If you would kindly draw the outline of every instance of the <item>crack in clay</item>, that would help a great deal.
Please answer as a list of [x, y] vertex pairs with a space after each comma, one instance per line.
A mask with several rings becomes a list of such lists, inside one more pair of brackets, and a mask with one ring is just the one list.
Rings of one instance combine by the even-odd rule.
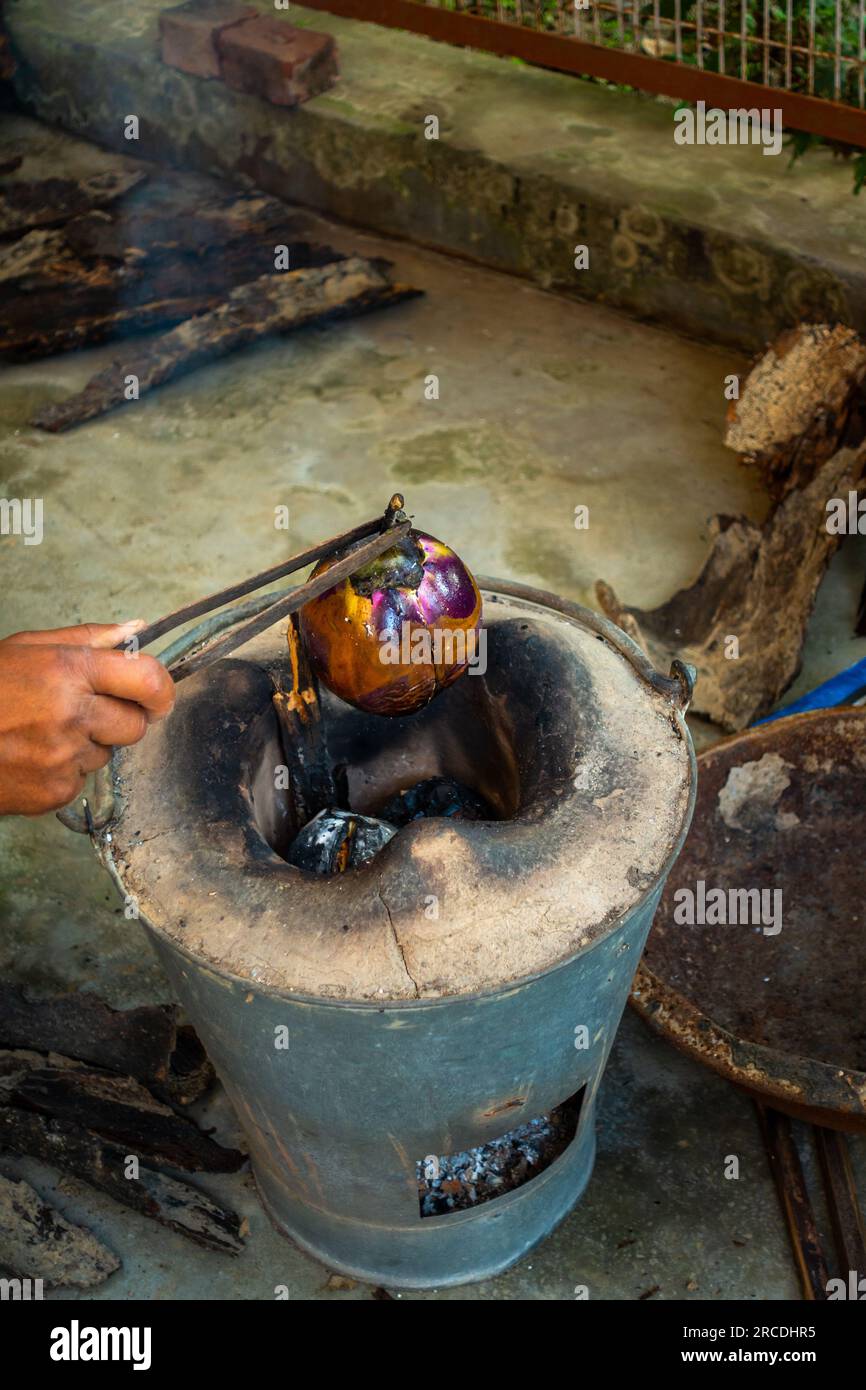
[[377, 889], [377, 895], [385, 910], [395, 945], [400, 955], [406, 975], [410, 981], [415, 992], [415, 998], [420, 997], [420, 991], [417, 983], [409, 970], [403, 946], [400, 941], [391, 912], [380, 890]]
[[[130, 837], [127, 847], [134, 849], [160, 838], [186, 831], [192, 827], [188, 821], [180, 824], [175, 823], [163, 829], [154, 831], [146, 835]], [[110, 831], [112, 827], [112, 822], [105, 828]], [[217, 824], [213, 822], [203, 822], [207, 824]]]

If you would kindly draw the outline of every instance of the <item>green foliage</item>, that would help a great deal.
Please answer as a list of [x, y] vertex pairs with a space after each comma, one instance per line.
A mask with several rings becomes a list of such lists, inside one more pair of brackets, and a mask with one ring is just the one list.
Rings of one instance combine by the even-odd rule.
[[[837, 0], [814, 0], [814, 36], [810, 35], [811, 0], [792, 0], [790, 42], [792, 47], [790, 81], [786, 70], [785, 47], [788, 41], [787, 5], [781, 0], [770, 0], [768, 32], [765, 36], [763, 0], [726, 0], [724, 7], [725, 38], [721, 49], [716, 33], [720, 16], [719, 0], [702, 0], [701, 15], [704, 35], [700, 53], [703, 69], [765, 83], [763, 38], [771, 40], [766, 78], [772, 86], [856, 104], [858, 100], [858, 76], [864, 43], [856, 0], [843, 0], [839, 17], [840, 93], [836, 93]], [[575, 33], [575, 12], [583, 22], [584, 36], [616, 49], [636, 43], [644, 51], [667, 61], [676, 61], [675, 30], [676, 0], [659, 0], [657, 27], [653, 0], [625, 0], [620, 14], [574, 11], [570, 0], [437, 0], [441, 7], [518, 22], [526, 26], [561, 33]], [[819, 144], [830, 145], [836, 155], [851, 160], [854, 195], [866, 185], [866, 153], [801, 132], [791, 132], [787, 141], [792, 165]], [[681, 28], [681, 63], [697, 67], [699, 56], [696, 30]], [[698, 0], [680, 0], [683, 25], [697, 25]], [[811, 79], [808, 53], [811, 36], [814, 48], [828, 55], [813, 57]], [[621, 85], [592, 79], [612, 88]], [[689, 105], [681, 101], [676, 109]]]
[[[656, 34], [653, 0], [624, 0], [621, 15], [598, 12], [598, 21], [592, 12], [575, 12], [569, 0], [437, 0], [446, 8], [520, 23], [525, 26], [564, 33], [574, 33], [576, 17], [583, 20], [586, 37], [598, 37], [605, 46], [620, 47], [635, 40], [650, 53], [657, 39], [661, 40], [663, 58], [673, 60], [676, 0], [659, 0], [659, 30]], [[761, 40], [769, 38], [769, 85], [787, 86], [784, 47], [787, 40], [787, 6], [777, 0], [770, 3], [768, 34], [763, 31], [764, 18], [762, 0], [726, 0], [724, 11], [724, 65], [720, 61], [719, 41], [712, 31], [719, 29], [719, 0], [703, 0], [701, 10], [704, 38], [701, 46], [704, 69], [713, 73], [720, 70], [760, 82], [764, 82], [764, 55]], [[815, 96], [835, 97], [836, 0], [815, 0], [814, 45], [829, 56], [814, 58], [813, 79]], [[860, 31], [857, 0], [842, 1], [838, 44], [842, 61], [842, 100], [856, 100]], [[791, 91], [809, 91], [809, 60], [807, 54], [796, 50], [809, 47], [809, 21], [811, 0], [792, 0], [791, 61]], [[682, 0], [681, 60], [685, 65], [698, 66], [698, 47], [695, 27], [698, 19], [698, 0]], [[745, 63], [741, 40], [745, 5]]]
[[808, 133], [807, 132], [790, 132], [785, 146], [791, 151], [790, 168], [811, 149], [823, 145], [832, 149], [835, 156], [851, 161], [853, 180], [852, 194], [858, 195], [866, 182], [866, 153], [858, 152], [852, 147]]

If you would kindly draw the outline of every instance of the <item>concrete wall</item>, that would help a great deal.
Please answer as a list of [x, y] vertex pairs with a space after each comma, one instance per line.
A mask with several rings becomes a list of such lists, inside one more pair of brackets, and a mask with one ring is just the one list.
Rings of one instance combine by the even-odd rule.
[[[766, 157], [758, 146], [676, 146], [672, 106], [653, 99], [293, 6], [288, 14], [259, 0], [259, 8], [293, 23], [331, 31], [339, 43], [341, 78], [336, 87], [293, 112], [165, 67], [160, 60], [157, 29], [161, 0], [118, 6], [115, 0], [10, 0], [7, 21], [20, 61], [16, 82], [20, 96], [39, 117], [125, 152], [246, 179], [285, 198], [313, 206], [352, 222], [479, 260], [562, 292], [590, 297], [695, 335], [754, 352], [786, 325], [803, 318], [841, 320], [866, 330], [866, 201], [852, 197], [850, 169], [824, 149], [790, 169], [787, 154]], [[123, 118], [132, 112], [141, 120], [139, 141], [125, 140]], [[425, 139], [425, 116], [439, 118], [439, 139]], [[589, 247], [589, 268], [575, 269], [576, 245]]]

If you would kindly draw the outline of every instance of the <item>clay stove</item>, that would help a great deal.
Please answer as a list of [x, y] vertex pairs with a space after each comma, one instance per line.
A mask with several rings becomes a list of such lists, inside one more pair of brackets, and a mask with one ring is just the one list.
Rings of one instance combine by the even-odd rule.
[[[569, 1211], [589, 1180], [594, 1158], [594, 1111], [601, 1077], [663, 884], [688, 829], [695, 793], [695, 759], [684, 717], [691, 681], [685, 667], [661, 677], [620, 630], [580, 607], [520, 586], [482, 580], [487, 640], [487, 672], [466, 676], [416, 715], [384, 721], [323, 694], [332, 757], [347, 766], [352, 809], [373, 815], [398, 791], [427, 777], [451, 776], [480, 794], [492, 809], [491, 820], [420, 819], [400, 831], [370, 863], [330, 879], [293, 867], [283, 857], [297, 828], [276, 772], [284, 762], [270, 676], [287, 661], [283, 628], [274, 628], [180, 686], [174, 716], [116, 759], [118, 815], [100, 849], [123, 893], [134, 898], [152, 941], [241, 1118], [261, 1199], [279, 1229], [328, 1266], [378, 1284], [432, 1288], [486, 1277], [516, 1261]], [[439, 1172], [453, 1173], [452, 1158], [516, 1134], [529, 1137], [553, 1123], [559, 1146], [501, 1194], [432, 1216], [423, 1195]]]

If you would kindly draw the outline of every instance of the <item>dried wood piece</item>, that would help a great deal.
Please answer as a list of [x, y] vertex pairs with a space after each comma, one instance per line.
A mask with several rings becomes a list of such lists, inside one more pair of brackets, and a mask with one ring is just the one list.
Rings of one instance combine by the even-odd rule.
[[62, 226], [71, 219], [94, 208], [101, 208], [120, 198], [145, 180], [146, 174], [136, 170], [119, 169], [106, 171], [79, 181], [63, 178], [51, 178], [34, 181], [22, 179], [10, 180], [0, 188], [0, 237], [20, 236], [31, 229]]
[[53, 228], [35, 228], [7, 245], [0, 246], [0, 284], [2, 288], [4, 311], [0, 348], [6, 356], [17, 341], [16, 336], [18, 320], [30, 320], [30, 332], [36, 333], [38, 326], [32, 323], [38, 313], [51, 306], [58, 310], [60, 294], [76, 300], [74, 312], [88, 313], [93, 309], [104, 309], [108, 292], [115, 293], [115, 271], [102, 261], [88, 266], [67, 245], [63, 231]]
[[[242, 283], [274, 266], [275, 243], [286, 245], [292, 266], [301, 268], [291, 255], [305, 243], [306, 217], [278, 200], [259, 192], [191, 191], [183, 180], [168, 175], [150, 182], [119, 208], [91, 211], [66, 221], [63, 228], [68, 245], [80, 255], [104, 257], [141, 268], [146, 261], [156, 263], [178, 257], [195, 258], [197, 266], [222, 266], [222, 290], [236, 283], [237, 270], [245, 266]], [[343, 258], [325, 246], [327, 260]]]
[[120, 1260], [89, 1231], [66, 1220], [61, 1213], [44, 1201], [29, 1184], [0, 1175], [0, 1266], [22, 1278], [42, 1280], [46, 1285], [86, 1289], [98, 1286], [120, 1267]]
[[55, 1118], [66, 1120], [123, 1145], [128, 1152], [146, 1156], [153, 1164], [192, 1171], [235, 1172], [246, 1162], [243, 1153], [219, 1145], [187, 1118], [179, 1115], [154, 1097], [133, 1078], [116, 1076], [78, 1064], [66, 1065], [66, 1058], [54, 1058], [55, 1065], [45, 1065], [44, 1059], [32, 1060], [39, 1055], [27, 1052], [23, 1061], [15, 1051], [0, 1053], [0, 1104], [16, 1105]]
[[0, 1110], [0, 1150], [41, 1160], [65, 1173], [73, 1175], [125, 1205], [210, 1249], [234, 1255], [244, 1249], [240, 1234], [240, 1220], [236, 1213], [219, 1205], [200, 1189], [157, 1172], [140, 1162], [138, 1178], [125, 1176], [130, 1155], [122, 1146], [103, 1139], [73, 1123], [4, 1105]]
[[806, 486], [825, 462], [845, 444], [858, 445], [862, 437], [863, 382], [866, 377], [866, 346], [852, 329], [842, 325], [802, 324], [782, 334], [754, 366], [742, 387], [740, 398], [729, 405], [725, 444], [740, 454], [743, 461], [761, 468], [772, 496], [782, 499], [792, 489]]
[[[826, 501], [857, 488], [866, 464], [866, 448], [842, 449], [826, 462], [807, 487], [790, 491], [762, 528], [744, 518], [714, 518], [712, 550], [697, 580], [654, 611], [623, 606], [609, 586], [600, 581], [595, 590], [603, 612], [637, 641], [659, 670], [667, 670], [674, 656], [697, 667], [697, 680], [691, 709], [730, 731], [739, 731], [770, 710], [799, 671], [805, 632], [820, 582], [841, 538], [826, 531]], [[737, 638], [739, 656], [732, 656], [725, 639]]]
[[29, 1000], [15, 987], [0, 982], [0, 1047], [28, 1048], [38, 1052], [55, 1052], [134, 1077], [146, 1085], [167, 1082], [176, 1039], [175, 1010], [170, 1006], [147, 1006], [121, 1011], [113, 1010], [95, 995], [80, 993], [39, 1000]]
[[12, 1089], [31, 1072], [45, 1067], [71, 1069], [86, 1068], [86, 1064], [53, 1052], [46, 1055], [27, 1049], [0, 1049], [0, 1103]]
[[[0, 338], [0, 358], [19, 361], [93, 345], [108, 339], [153, 330], [160, 330], [213, 307], [217, 300], [215, 296], [185, 298], [176, 296], [143, 304], [104, 309], [97, 301], [87, 307], [79, 300], [78, 315], [63, 321], [51, 317], [59, 313], [53, 291], [47, 290], [28, 305], [25, 322], [13, 321], [10, 312], [9, 337]], [[75, 292], [84, 294], [84, 286], [78, 281]], [[102, 289], [97, 285], [95, 293], [98, 300]]]
[[[275, 245], [284, 246], [293, 270], [331, 262], [342, 257], [328, 246], [311, 243], [305, 237], [306, 218], [274, 199], [258, 194], [192, 193], [178, 180], [168, 177], [151, 183], [109, 208], [89, 206], [90, 189], [80, 194], [81, 210], [54, 225], [37, 225], [7, 245], [0, 245], [0, 281], [4, 302], [0, 356], [20, 361], [151, 328], [165, 329], [193, 315], [215, 308], [235, 288], [274, 268]], [[21, 209], [13, 208], [6, 217], [20, 216]], [[43, 197], [50, 205], [50, 188]], [[51, 217], [47, 207], [41, 221]]]
[[81, 392], [36, 414], [30, 424], [54, 432], [63, 431], [125, 403], [126, 377], [135, 375], [140, 395], [162, 383], [246, 345], [272, 335], [286, 333], [309, 324], [354, 315], [404, 300], [420, 292], [407, 286], [391, 284], [381, 263], [354, 257], [327, 266], [263, 276], [234, 290], [226, 301], [216, 309], [189, 320], [149, 343], [125, 345], [124, 356], [93, 377]]
[[327, 746], [318, 682], [310, 664], [300, 632], [298, 614], [291, 614], [287, 631], [291, 678], [289, 690], [283, 689], [278, 675], [273, 675], [276, 687], [273, 699], [281, 730], [283, 750], [289, 775], [289, 799], [292, 811], [293, 828], [295, 834], [321, 811], [338, 806], [337, 793]]
[[[73, 1067], [91, 1063], [121, 1074], [132, 1075], [172, 1105], [189, 1105], [203, 1096], [215, 1081], [215, 1071], [192, 1026], [185, 1025], [175, 1028], [173, 1007], [150, 1007], [124, 1011], [113, 1011], [95, 996], [88, 994], [71, 995], [49, 1000], [29, 1001], [11, 986], [0, 984], [0, 1047], [9, 1046], [20, 1049], [14, 1053], [0, 1053], [0, 1085], [10, 1057], [34, 1059], [30, 1065]], [[77, 1060], [56, 1052], [57, 1045], [78, 1049]], [[20, 1051], [21, 1047], [32, 1048], [30, 1053]]]

